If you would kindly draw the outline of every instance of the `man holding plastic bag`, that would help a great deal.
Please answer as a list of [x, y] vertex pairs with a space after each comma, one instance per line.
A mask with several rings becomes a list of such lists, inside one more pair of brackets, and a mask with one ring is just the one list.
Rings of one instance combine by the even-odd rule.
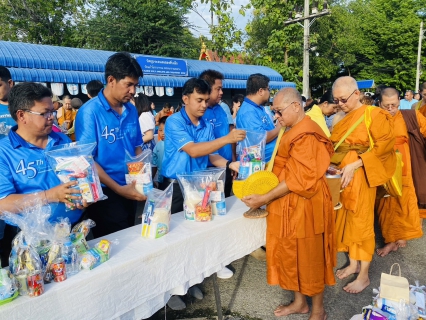
[[105, 77], [107, 84], [105, 88], [99, 92], [98, 96], [90, 100], [82, 106], [77, 115], [75, 132], [77, 141], [84, 143], [97, 142], [93, 155], [96, 162], [100, 180], [103, 185], [103, 192], [108, 198], [89, 207], [87, 211], [88, 216], [95, 221], [97, 226], [93, 229], [93, 233], [96, 238], [133, 226], [137, 207], [137, 201], [142, 201], [147, 198], [136, 189], [137, 179], [133, 179], [131, 184], [126, 184], [125, 175], [131, 173], [126, 165], [126, 153], [133, 157], [142, 153], [142, 147], [143, 142], [136, 109], [130, 102], [134, 95], [136, 86], [139, 82], [139, 77], [142, 77], [142, 70], [137, 61], [128, 54], [121, 52], [110, 56], [105, 67]]
[[248, 129], [254, 131], [262, 132], [267, 131], [265, 157], [265, 162], [268, 162], [271, 158], [281, 126], [279, 123], [276, 127], [272, 120], [263, 107], [269, 100], [270, 96], [269, 79], [267, 76], [260, 74], [252, 74], [247, 81], [246, 91], [247, 95], [244, 99], [236, 118], [236, 127], [242, 129]]
[[[58, 203], [57, 207], [52, 209], [52, 214], [49, 221], [53, 222], [58, 217], [69, 218], [70, 222], [74, 224], [80, 219], [83, 206], [79, 204], [72, 210], [67, 210], [65, 205], [73, 201], [82, 201], [81, 190], [75, 189], [77, 181], [62, 183], [49, 165], [45, 152], [60, 145], [71, 143], [70, 139], [62, 133], [56, 133], [52, 131], [54, 109], [51, 97], [51, 91], [42, 85], [34, 83], [21, 83], [12, 88], [9, 101], [9, 111], [18, 125], [12, 128], [8, 137], [0, 141], [0, 211], [19, 212], [25, 205], [22, 200], [41, 198], [47, 203]], [[88, 204], [83, 202], [86, 207]]]
[[177, 182], [177, 174], [186, 173], [206, 169], [209, 161], [216, 167], [225, 167], [238, 172], [239, 166], [239, 162], [232, 162], [227, 160], [218, 154], [217, 150], [228, 144], [235, 143], [244, 139], [246, 134], [244, 130], [233, 130], [228, 135], [215, 139], [213, 127], [205, 122], [202, 118], [206, 110], [211, 89], [208, 83], [204, 80], [193, 78], [185, 83], [183, 89], [183, 100], [185, 107], [182, 108], [180, 112], [170, 116], [166, 123], [165, 130], [165, 152], [163, 160], [162, 174], [165, 179], [160, 188], [164, 189], [171, 183], [175, 183], [173, 191], [172, 214], [183, 210], [183, 196], [180, 188]]

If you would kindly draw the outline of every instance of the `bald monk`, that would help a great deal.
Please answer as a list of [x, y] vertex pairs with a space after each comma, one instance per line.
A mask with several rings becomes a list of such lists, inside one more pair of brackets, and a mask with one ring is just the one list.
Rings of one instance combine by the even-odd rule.
[[294, 291], [294, 303], [278, 306], [274, 312], [276, 316], [285, 316], [290, 314], [310, 312], [305, 296], [312, 296], [312, 309], [309, 320], [324, 320], [326, 316], [323, 304], [323, 293], [325, 285], [335, 285], [333, 270], [336, 262], [335, 219], [330, 192], [325, 178], [325, 174], [330, 162], [330, 158], [333, 153], [333, 146], [321, 128], [307, 116], [305, 116], [300, 94], [294, 88], [287, 88], [280, 91], [275, 97], [273, 107], [281, 125], [288, 128], [281, 139], [272, 171], [278, 176], [280, 184], [266, 195], [251, 195], [242, 199], [250, 208], [256, 208], [269, 203], [268, 208], [266, 245], [267, 249], [267, 280], [270, 285], [279, 285], [284, 289]]
[[[383, 110], [387, 110], [393, 117], [394, 121], [394, 130], [396, 141], [394, 149], [399, 151], [403, 157], [403, 183], [402, 196], [397, 198], [393, 197], [382, 198], [379, 203], [378, 212], [379, 222], [385, 242], [385, 246], [377, 250], [377, 254], [383, 257], [401, 247], [405, 247], [408, 240], [419, 238], [423, 235], [420, 223], [419, 211], [417, 198], [412, 176], [411, 159], [409, 144], [409, 135], [407, 130], [407, 126], [402, 113], [398, 108], [400, 104], [399, 97], [399, 92], [393, 88], [385, 88], [381, 93], [379, 100], [379, 105]], [[426, 137], [426, 118], [417, 111], [408, 111], [415, 112], [420, 133]]]
[[[371, 113], [372, 121], [369, 130], [374, 142], [373, 150], [369, 150], [370, 143], [366, 125], [363, 120], [338, 148], [331, 161], [342, 169], [342, 186], [341, 198], [342, 208], [338, 210], [336, 223], [337, 251], [349, 253], [350, 264], [345, 268], [338, 270], [336, 274], [339, 279], [343, 279], [355, 273], [359, 273], [357, 279], [343, 287], [347, 293], [359, 293], [370, 284], [368, 272], [375, 247], [374, 222], [374, 208], [376, 193], [376, 188], [390, 180], [396, 168], [396, 157], [393, 147], [395, 142], [392, 116], [387, 112], [376, 107]], [[336, 80], [332, 88], [335, 101], [347, 115], [335, 125], [330, 139], [335, 145], [340, 140], [365, 112], [367, 106], [361, 104], [359, 100], [360, 91], [358, 90], [357, 83], [352, 77], [341, 77]]]

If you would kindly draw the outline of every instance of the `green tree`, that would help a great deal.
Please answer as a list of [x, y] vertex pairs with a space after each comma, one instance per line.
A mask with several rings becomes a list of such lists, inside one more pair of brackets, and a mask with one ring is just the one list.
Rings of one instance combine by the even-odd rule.
[[198, 58], [200, 45], [198, 40], [191, 35], [188, 28], [188, 22], [185, 16], [189, 9], [183, 1], [167, 1], [159, 0], [155, 1], [133, 0], [92, 0], [92, 17], [87, 21], [86, 36], [86, 46], [91, 48], [107, 50], [124, 51], [154, 55], [194, 58]]
[[20, 41], [43, 44], [69, 46], [77, 46], [81, 45], [83, 39], [79, 36], [78, 25], [83, 18], [87, 15], [87, 11], [84, 5], [85, 0], [51, 0], [42, 2], [38, 0], [0, 0], [0, 40]]

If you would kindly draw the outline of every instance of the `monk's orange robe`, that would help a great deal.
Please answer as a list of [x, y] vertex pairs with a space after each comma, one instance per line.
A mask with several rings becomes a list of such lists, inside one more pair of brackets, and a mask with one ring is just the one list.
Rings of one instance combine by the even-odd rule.
[[[408, 240], [421, 237], [423, 234], [420, 224], [420, 219], [415, 190], [412, 177], [410, 149], [409, 148], [407, 127], [401, 112], [398, 111], [394, 118], [394, 130], [396, 141], [394, 149], [399, 151], [403, 157], [403, 175], [402, 179], [403, 185], [402, 196], [397, 198], [393, 197], [384, 198], [380, 200], [378, 208], [378, 216], [382, 234], [386, 243], [395, 242], [399, 240]], [[416, 110], [417, 120], [422, 135], [426, 137], [426, 119]]]
[[[359, 152], [352, 150], [348, 151], [340, 165], [341, 168], [362, 158], [363, 166], [356, 171], [352, 180], [349, 184], [341, 193], [342, 208], [337, 211], [336, 229], [337, 245], [337, 251], [348, 252], [351, 259], [366, 261], [371, 261], [374, 253], [375, 245], [374, 222], [374, 208], [376, 193], [376, 188], [390, 180], [396, 169], [396, 156], [393, 148], [395, 142], [392, 116], [386, 111], [376, 107], [371, 113], [372, 122], [369, 129], [374, 143], [374, 148], [368, 152], [369, 138], [364, 120], [344, 141], [349, 148], [365, 148]], [[362, 115], [367, 107], [363, 106], [350, 112], [339, 122], [335, 125], [330, 139], [335, 145]]]
[[330, 157], [333, 153], [332, 145], [320, 127], [307, 116], [282, 136], [274, 164], [273, 171], [278, 177], [280, 181], [285, 181], [291, 192], [268, 205], [267, 230], [266, 240], [267, 246], [267, 282], [272, 285], [280, 285], [283, 289], [296, 291], [308, 296], [317, 295], [323, 291], [325, 285], [335, 285], [333, 268], [336, 264], [335, 219], [330, 192], [325, 177], [325, 173], [329, 165]]

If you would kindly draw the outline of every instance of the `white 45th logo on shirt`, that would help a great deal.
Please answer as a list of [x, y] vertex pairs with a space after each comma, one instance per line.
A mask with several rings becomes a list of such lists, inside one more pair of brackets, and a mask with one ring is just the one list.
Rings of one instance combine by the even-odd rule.
[[[116, 139], [116, 136], [114, 132], [115, 129], [114, 128], [109, 130], [107, 125], [105, 127], [102, 132], [101, 136], [105, 138], [110, 144], [114, 143]], [[108, 138], [111, 137], [112, 139]]]
[[15, 172], [18, 174], [21, 173], [24, 175], [27, 175], [27, 170], [28, 172], [28, 178], [30, 179], [34, 178], [37, 174], [37, 169], [33, 166], [38, 165], [42, 165], [43, 163], [43, 161], [42, 160], [38, 160], [30, 162], [26, 165], [24, 159], [23, 159], [19, 161], [19, 162]]

